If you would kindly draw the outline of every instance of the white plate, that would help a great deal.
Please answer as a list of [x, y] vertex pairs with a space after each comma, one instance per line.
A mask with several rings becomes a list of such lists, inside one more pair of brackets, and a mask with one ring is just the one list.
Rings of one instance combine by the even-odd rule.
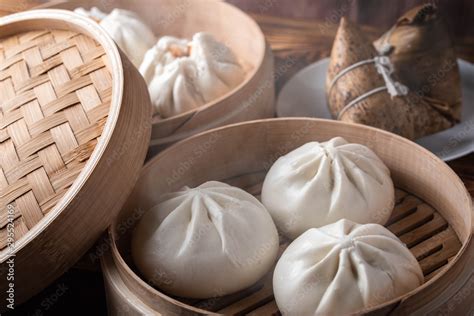
[[[326, 103], [325, 88], [325, 82], [329, 59], [325, 58], [303, 69], [299, 72], [285, 84], [280, 93], [277, 100], [277, 116], [282, 117], [311, 117], [332, 119]], [[418, 139], [416, 142], [434, 153], [444, 160], [447, 161], [461, 157], [474, 151], [474, 106], [471, 104], [474, 99], [474, 65], [463, 60], [458, 60], [462, 81], [463, 106], [461, 123], [449, 129]]]

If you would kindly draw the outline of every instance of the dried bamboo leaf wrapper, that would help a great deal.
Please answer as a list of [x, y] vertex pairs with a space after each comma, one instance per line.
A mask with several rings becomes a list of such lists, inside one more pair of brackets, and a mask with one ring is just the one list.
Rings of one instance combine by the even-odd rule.
[[[412, 91], [406, 96], [391, 97], [387, 91], [382, 91], [366, 97], [344, 112], [339, 119], [343, 121], [364, 124], [387, 130], [411, 139], [415, 139], [450, 127], [452, 123], [437, 111], [434, 106], [424, 98], [416, 96]], [[374, 89], [385, 85], [384, 79], [377, 71], [374, 64], [366, 64], [352, 70], [338, 79], [330, 90], [333, 79], [342, 71], [355, 63], [373, 58], [378, 55], [375, 48], [361, 30], [355, 25], [343, 18], [338, 29], [332, 50], [330, 63], [326, 80], [327, 96], [330, 111], [336, 119], [345, 106], [355, 99]]]
[[445, 116], [454, 123], [460, 122], [462, 97], [459, 71], [456, 52], [445, 23], [434, 4], [423, 4], [412, 9], [399, 18], [394, 26], [377, 40], [374, 44], [378, 50], [382, 51], [385, 45], [390, 45], [389, 56], [394, 66], [395, 74], [413, 91], [418, 95], [432, 99], [435, 103], [440, 104], [439, 109]]
[[[331, 114], [336, 118], [343, 107], [355, 98], [374, 88], [384, 85], [384, 81], [382, 77], [378, 75], [376, 68], [371, 64], [367, 64], [356, 68], [346, 75], [340, 78], [335, 84], [333, 88], [329, 91], [333, 79], [342, 71], [357, 62], [373, 58], [377, 55], [376, 51], [364, 33], [359, 30], [356, 26], [346, 19], [342, 17], [334, 42], [331, 54], [331, 60], [326, 79], [327, 95], [329, 101]], [[380, 99], [381, 95], [373, 95], [374, 98]], [[381, 100], [385, 100], [384, 96]]]

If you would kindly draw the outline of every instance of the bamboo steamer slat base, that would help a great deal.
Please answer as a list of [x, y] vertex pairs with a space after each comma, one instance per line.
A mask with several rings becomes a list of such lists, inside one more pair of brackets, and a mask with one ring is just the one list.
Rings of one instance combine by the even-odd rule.
[[[165, 315], [226, 314], [241, 314], [264, 315], [279, 314], [273, 298], [270, 273], [262, 280], [248, 289], [232, 295], [204, 300], [190, 300], [170, 297], [144, 282], [136, 271], [130, 256], [130, 234], [142, 213], [155, 205], [161, 194], [174, 191], [185, 185], [193, 187], [209, 180], [217, 180], [241, 187], [258, 197], [267, 170], [278, 157], [309, 141], [324, 141], [336, 136], [341, 136], [352, 142], [364, 144], [374, 150], [390, 169], [397, 189], [396, 197], [397, 203], [387, 227], [406, 243], [419, 262], [425, 275], [425, 284], [410, 293], [367, 311], [370, 314], [382, 315], [390, 313], [397, 315], [417, 312], [421, 314], [437, 311], [444, 308], [468, 280], [472, 270], [464, 268], [474, 264], [472, 237], [472, 211], [471, 198], [461, 181], [447, 165], [432, 154], [408, 140], [374, 128], [334, 121], [295, 118], [264, 120], [238, 124], [221, 128], [195, 136], [167, 149], [149, 162], [144, 168], [135, 188], [117, 219], [108, 230], [112, 249], [101, 261], [112, 315], [125, 310], [132, 314], [141, 308]], [[467, 307], [460, 304], [450, 308], [461, 312]], [[126, 299], [128, 291], [134, 293], [133, 303]], [[289, 241], [282, 240], [281, 252]]]
[[[40, 291], [75, 263], [105, 230], [121, 207], [133, 186], [144, 159], [151, 130], [150, 103], [146, 86], [139, 74], [120, 53], [116, 46], [103, 30], [89, 20], [66, 11], [47, 10], [21, 13], [0, 19], [0, 141], [0, 280], [0, 299], [5, 303], [10, 282], [6, 282], [9, 265], [7, 259], [14, 255], [14, 266], [15, 304], [19, 304]], [[8, 225], [11, 221], [14, 226], [14, 245], [8, 242]], [[13, 218], [7, 217], [7, 206], [15, 210]], [[6, 309], [6, 304], [0, 304], [0, 310]]]
[[231, 48], [247, 70], [246, 78], [241, 84], [220, 98], [198, 108], [173, 117], [162, 119], [156, 116], [153, 118], [152, 139], [150, 144], [152, 153], [156, 153], [173, 143], [203, 131], [228, 124], [274, 116], [274, 101], [275, 95], [273, 69], [274, 68], [272, 51], [266, 42], [263, 34], [257, 23], [243, 12], [229, 4], [218, 0], [141, 0], [137, 1], [121, 0], [100, 1], [96, 0], [73, 0], [65, 2], [59, 2], [55, 7], [72, 10], [78, 7], [88, 8], [95, 6], [108, 13], [115, 8], [123, 8], [137, 13], [158, 36], [169, 35], [184, 38], [191, 38], [195, 33], [203, 31], [208, 32]]

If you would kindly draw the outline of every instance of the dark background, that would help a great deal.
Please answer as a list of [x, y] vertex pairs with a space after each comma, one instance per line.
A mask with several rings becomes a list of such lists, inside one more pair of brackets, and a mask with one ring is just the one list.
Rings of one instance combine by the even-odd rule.
[[445, 18], [454, 37], [462, 37], [474, 34], [474, 0], [436, 0], [432, 1], [422, 0], [227, 0], [231, 3], [248, 12], [282, 17], [325, 20], [335, 16], [341, 16], [340, 11], [344, 11], [345, 15], [353, 21], [363, 24], [380, 27], [387, 30], [399, 17], [408, 10], [417, 5], [425, 3], [433, 3], [437, 5], [440, 11], [445, 17]]

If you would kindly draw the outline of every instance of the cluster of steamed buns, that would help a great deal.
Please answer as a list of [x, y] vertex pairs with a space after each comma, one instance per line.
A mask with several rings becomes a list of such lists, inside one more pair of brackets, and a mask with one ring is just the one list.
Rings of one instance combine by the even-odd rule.
[[273, 277], [273, 289], [276, 302], [283, 315], [335, 315], [355, 313], [407, 293], [423, 283], [423, 273], [416, 259], [402, 242], [383, 226], [390, 216], [394, 205], [394, 189], [389, 170], [373, 151], [362, 145], [349, 143], [338, 136], [324, 143], [310, 142], [279, 158], [267, 173], [262, 190], [262, 202], [241, 189], [216, 181], [207, 182], [195, 188], [186, 187], [179, 191], [162, 196], [157, 204], [146, 213], [137, 225], [132, 238], [132, 254], [135, 264], [145, 279], [167, 293], [181, 297], [204, 299], [234, 293], [253, 285], [274, 267], [279, 247], [279, 232], [293, 241], [284, 252], [276, 264]]
[[77, 13], [90, 17], [96, 21], [104, 28], [143, 76], [148, 86], [154, 112], [162, 118], [168, 118], [188, 111], [208, 103], [222, 96], [237, 86], [244, 80], [245, 72], [241, 64], [230, 48], [215, 39], [212, 35], [202, 32], [195, 34], [192, 39], [181, 39], [169, 36], [161, 37], [158, 41], [152, 30], [133, 12], [116, 8], [107, 14], [94, 7], [90, 11], [82, 8], [75, 9]]

